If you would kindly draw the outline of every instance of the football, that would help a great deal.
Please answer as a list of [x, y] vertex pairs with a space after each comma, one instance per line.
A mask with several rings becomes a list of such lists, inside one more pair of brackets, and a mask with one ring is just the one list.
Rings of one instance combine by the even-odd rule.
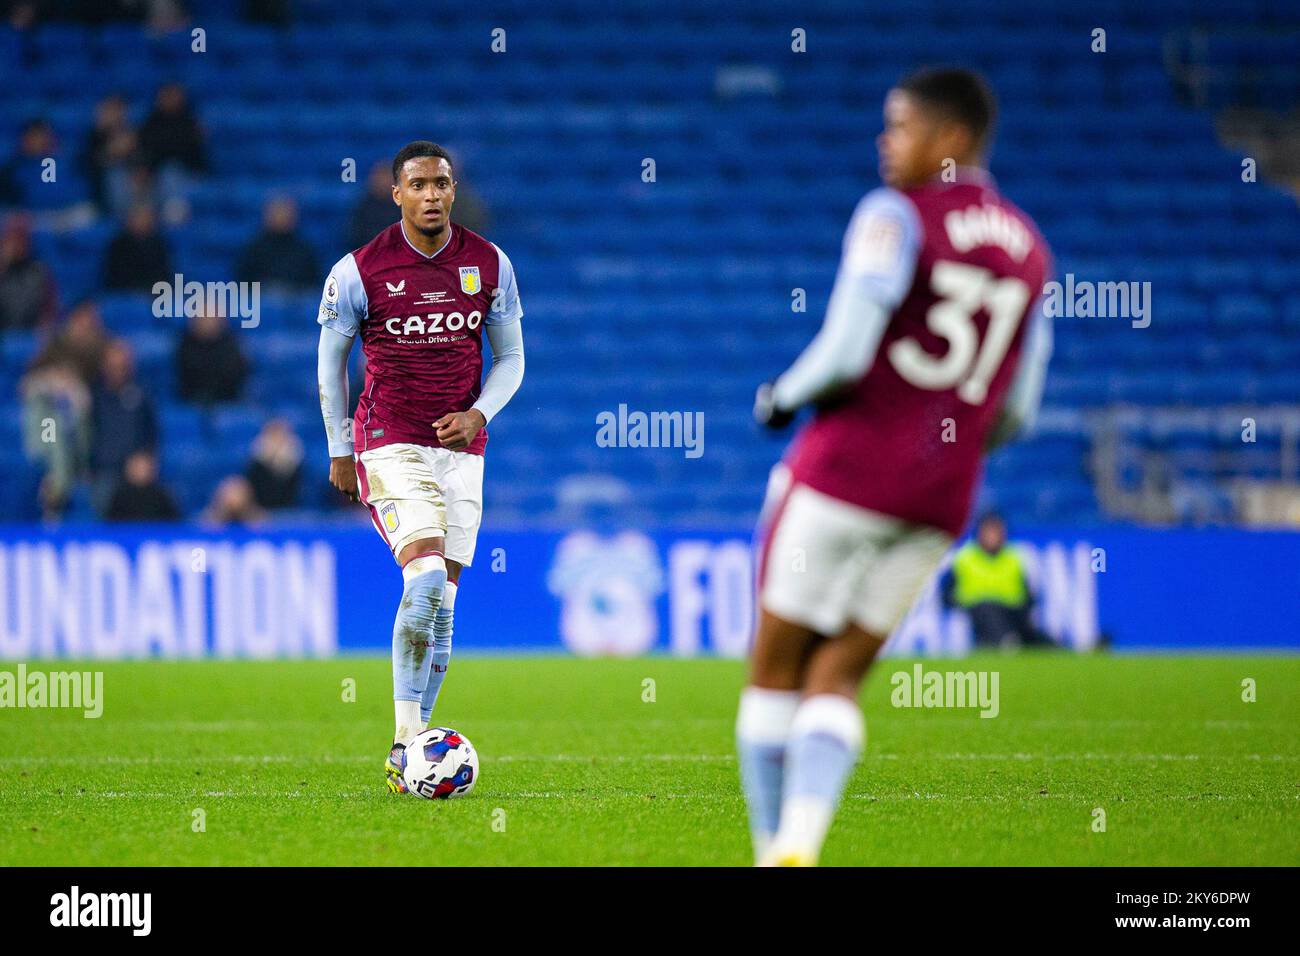
[[416, 736], [406, 748], [403, 775], [409, 791], [427, 799], [446, 799], [465, 796], [473, 791], [479, 775], [478, 758], [475, 748], [465, 736], [450, 728], [441, 727], [427, 729]]

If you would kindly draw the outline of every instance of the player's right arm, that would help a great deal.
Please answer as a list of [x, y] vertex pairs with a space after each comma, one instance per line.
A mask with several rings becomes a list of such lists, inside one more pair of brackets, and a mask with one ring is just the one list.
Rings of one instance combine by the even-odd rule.
[[354, 258], [350, 253], [336, 263], [326, 281], [318, 314], [318, 324], [322, 326], [318, 347], [318, 387], [330, 458], [330, 482], [353, 501], [359, 499], [351, 420], [348, 414], [349, 388], [347, 366], [352, 343], [364, 320], [367, 306], [364, 290]]
[[998, 416], [986, 442], [986, 449], [995, 448], [1032, 429], [1040, 409], [1047, 368], [1053, 349], [1053, 331], [1050, 317], [1039, 300], [1030, 312], [1032, 318], [1017, 368]]
[[869, 370], [893, 312], [911, 287], [923, 232], [913, 204], [897, 191], [883, 187], [868, 194], [858, 205], [846, 233], [841, 261], [822, 328], [793, 365], [772, 384], [761, 386], [755, 401], [755, 416], [762, 424], [778, 427], [789, 421], [800, 407], [811, 402], [825, 399], [858, 380]]

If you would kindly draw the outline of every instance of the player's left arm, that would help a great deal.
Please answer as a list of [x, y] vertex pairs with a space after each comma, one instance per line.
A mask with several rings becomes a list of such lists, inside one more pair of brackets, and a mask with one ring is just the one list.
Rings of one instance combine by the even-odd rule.
[[525, 365], [521, 319], [523, 314], [513, 267], [505, 253], [497, 248], [499, 259], [499, 279], [485, 323], [485, 333], [492, 352], [492, 363], [477, 401], [465, 412], [446, 414], [434, 423], [440, 443], [449, 449], [459, 450], [468, 446], [487, 423], [507, 404], [522, 383]]
[[894, 189], [880, 188], [862, 199], [845, 234], [841, 261], [821, 330], [792, 366], [774, 382], [759, 387], [754, 412], [759, 423], [777, 428], [787, 423], [802, 405], [829, 398], [858, 380], [869, 370], [893, 312], [907, 293], [913, 280], [922, 236], [921, 222], [911, 202]]
[[1018, 366], [997, 419], [986, 443], [988, 449], [995, 448], [1032, 429], [1040, 409], [1047, 368], [1053, 349], [1053, 332], [1051, 320], [1040, 298], [1031, 311], [1032, 319]]

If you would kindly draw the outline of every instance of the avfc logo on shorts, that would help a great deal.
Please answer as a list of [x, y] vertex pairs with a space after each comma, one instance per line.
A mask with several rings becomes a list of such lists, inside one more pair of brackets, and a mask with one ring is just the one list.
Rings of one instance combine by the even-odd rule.
[[398, 528], [399, 524], [395, 503], [389, 503], [380, 510], [380, 517], [387, 532], [392, 533]]
[[481, 283], [479, 267], [475, 266], [471, 267], [459, 267], [460, 281], [462, 292], [472, 295], [477, 294], [481, 288]]

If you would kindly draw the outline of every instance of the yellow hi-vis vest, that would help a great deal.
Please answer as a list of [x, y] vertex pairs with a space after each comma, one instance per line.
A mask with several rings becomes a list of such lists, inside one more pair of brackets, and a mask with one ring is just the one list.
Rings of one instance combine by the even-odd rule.
[[1011, 607], [1022, 607], [1028, 601], [1022, 559], [1011, 546], [1004, 546], [998, 553], [991, 555], [972, 540], [959, 550], [953, 561], [953, 599], [958, 606], [967, 607], [982, 603], [994, 603]]

